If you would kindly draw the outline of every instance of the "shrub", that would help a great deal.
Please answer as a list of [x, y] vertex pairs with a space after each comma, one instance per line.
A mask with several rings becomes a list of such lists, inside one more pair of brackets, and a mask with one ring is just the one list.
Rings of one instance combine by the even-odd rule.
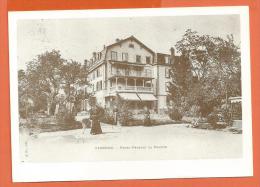
[[197, 105], [192, 105], [189, 111], [189, 115], [193, 117], [198, 117], [199, 115], [200, 107]]
[[215, 112], [211, 112], [207, 117], [207, 122], [211, 124], [211, 125], [214, 129], [217, 128], [218, 117], [216, 113]]
[[69, 123], [74, 123], [75, 122], [74, 115], [70, 113], [67, 113], [64, 117], [64, 122], [68, 124]]
[[76, 121], [73, 114], [68, 112], [59, 112], [56, 116], [56, 122], [59, 127], [60, 125], [60, 128], [64, 130], [69, 129], [77, 128], [81, 128], [81, 123]]
[[119, 111], [118, 114], [118, 119], [122, 126], [123, 125], [129, 125], [131, 120], [133, 120], [133, 114], [130, 109], [127, 103], [125, 102], [123, 102], [122, 106], [121, 106]]
[[226, 124], [227, 126], [231, 126], [233, 121], [232, 118], [231, 114], [231, 110], [229, 106], [227, 106], [224, 104], [223, 106], [222, 104], [221, 111], [221, 116], [223, 120]]
[[168, 114], [169, 114], [169, 116], [172, 120], [179, 121], [181, 120], [183, 116], [182, 115], [178, 110], [179, 109], [171, 109]]
[[113, 112], [112, 112], [108, 110], [104, 110], [104, 114], [101, 119], [100, 121], [103, 123], [112, 124], [112, 125], [115, 124], [114, 116]]

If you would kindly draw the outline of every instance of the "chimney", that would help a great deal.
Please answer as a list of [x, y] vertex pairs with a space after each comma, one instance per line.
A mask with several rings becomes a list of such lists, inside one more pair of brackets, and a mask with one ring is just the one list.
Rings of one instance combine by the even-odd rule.
[[174, 57], [175, 55], [175, 50], [172, 46], [170, 49], [171, 56]]
[[93, 56], [95, 62], [96, 60], [96, 52], [93, 52]]
[[89, 65], [88, 59], [87, 61], [85, 58], [84, 63], [87, 68]]
[[120, 39], [118, 38], [116, 38], [116, 42], [120, 42]]
[[170, 63], [173, 64], [175, 60], [175, 50], [172, 46], [170, 49], [171, 56], [170, 54]]
[[106, 47], [106, 45], [103, 45], [103, 49], [107, 48]]

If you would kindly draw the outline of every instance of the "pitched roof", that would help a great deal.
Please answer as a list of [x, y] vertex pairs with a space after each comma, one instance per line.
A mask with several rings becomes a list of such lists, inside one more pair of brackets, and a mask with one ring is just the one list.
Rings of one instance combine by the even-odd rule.
[[151, 53], [155, 54], [155, 52], [140, 41], [135, 37], [133, 35], [129, 37], [124, 39], [119, 40], [119, 41], [107, 46], [107, 48], [113, 47], [114, 46], [119, 45], [128, 40], [134, 40], [135, 41], [144, 48], [151, 52]]

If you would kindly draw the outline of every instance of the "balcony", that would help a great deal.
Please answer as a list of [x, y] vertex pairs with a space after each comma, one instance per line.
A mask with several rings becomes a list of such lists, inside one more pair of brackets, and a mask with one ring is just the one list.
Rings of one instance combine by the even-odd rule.
[[153, 88], [152, 87], [140, 86], [131, 86], [120, 85], [116, 86], [113, 86], [109, 88], [110, 92], [116, 92], [114, 91], [121, 92], [146, 92], [151, 93], [153, 92]]
[[125, 71], [121, 70], [123, 71], [112, 71], [110, 78], [115, 77], [125, 77], [140, 78], [148, 78], [152, 79], [153, 77], [152, 72], [148, 72], [134, 71]]
[[142, 67], [146, 65], [145, 63], [137, 62], [122, 61], [114, 60], [109, 60], [109, 61], [112, 65], [127, 66], [131, 66]]

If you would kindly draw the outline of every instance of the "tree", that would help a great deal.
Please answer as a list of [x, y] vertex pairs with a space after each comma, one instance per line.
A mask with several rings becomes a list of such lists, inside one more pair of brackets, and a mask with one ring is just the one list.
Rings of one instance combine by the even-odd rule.
[[181, 40], [177, 42], [175, 46], [178, 52], [182, 53], [180, 54], [185, 54], [190, 61], [192, 69], [193, 74], [200, 80], [204, 80], [208, 74], [208, 69], [209, 69], [211, 65], [214, 48], [214, 44], [211, 37], [208, 35], [200, 35], [195, 31], [188, 29], [183, 36]]
[[229, 96], [234, 96], [241, 95], [241, 56], [239, 47], [234, 44], [234, 40], [233, 35], [228, 35], [226, 40], [223, 39], [219, 37], [215, 38], [215, 44], [216, 42], [214, 61], [216, 72], [219, 78], [220, 83], [222, 90], [221, 95], [225, 95], [226, 103]]
[[[181, 40], [177, 42], [175, 46], [178, 52], [186, 56], [186, 60], [181, 61], [189, 61], [190, 69], [193, 78], [188, 80], [183, 79], [183, 82], [188, 83], [188, 89], [184, 90], [182, 85], [186, 85], [180, 81], [175, 82], [182, 73], [182, 68], [175, 66], [179, 63], [173, 65], [173, 78], [171, 84], [170, 95], [175, 95], [175, 102], [183, 101], [182, 97], [184, 97], [186, 103], [190, 105], [199, 105], [202, 115], [206, 115], [220, 105], [223, 98], [227, 100], [230, 95], [240, 95], [241, 89], [241, 83], [240, 78], [241, 74], [240, 59], [240, 52], [239, 48], [235, 43], [232, 35], [228, 35], [226, 39], [218, 37], [214, 37], [207, 35], [200, 35], [195, 31], [188, 29], [183, 36]], [[183, 63], [183, 67], [189, 63]], [[180, 96], [176, 95], [177, 91]], [[185, 76], [188, 75], [186, 71]]]
[[30, 105], [29, 104], [29, 98], [27, 93], [26, 90], [27, 84], [28, 86], [26, 74], [24, 70], [19, 70], [18, 73], [18, 89], [19, 105], [19, 113], [22, 118], [27, 118], [28, 116], [28, 110]]
[[171, 66], [170, 77], [171, 77], [171, 81], [168, 87], [169, 95], [168, 95], [170, 99], [174, 102], [175, 106], [175, 111], [177, 106], [182, 113], [183, 112], [187, 109], [185, 109], [185, 103], [184, 101], [188, 94], [189, 94], [191, 83], [192, 85], [193, 77], [191, 69], [191, 65], [188, 57], [184, 54], [179, 57], [175, 57]]
[[[60, 52], [55, 50], [53, 50], [50, 52], [48, 51], [44, 53], [39, 55], [34, 59], [27, 64], [27, 71], [29, 88], [27, 89], [31, 89], [35, 93], [35, 97], [36, 95], [46, 98], [46, 105], [48, 106], [40, 106], [43, 108], [47, 107], [47, 112], [50, 116], [54, 113], [57, 100], [57, 95], [58, 95], [61, 88], [62, 80], [62, 68], [64, 64], [65, 60], [61, 57]], [[34, 99], [37, 100], [37, 97]]]
[[[70, 62], [66, 61], [61, 71], [62, 71], [62, 79], [63, 85], [62, 87], [66, 95], [66, 96], [63, 102], [68, 103], [72, 103], [75, 109], [79, 107], [76, 107], [79, 105], [81, 100], [86, 99], [91, 95], [81, 90], [80, 88], [89, 84], [87, 78], [88, 70], [86, 66], [87, 65], [82, 65], [78, 62], [76, 61], [70, 60]], [[71, 107], [69, 107], [69, 111], [73, 111]]]

